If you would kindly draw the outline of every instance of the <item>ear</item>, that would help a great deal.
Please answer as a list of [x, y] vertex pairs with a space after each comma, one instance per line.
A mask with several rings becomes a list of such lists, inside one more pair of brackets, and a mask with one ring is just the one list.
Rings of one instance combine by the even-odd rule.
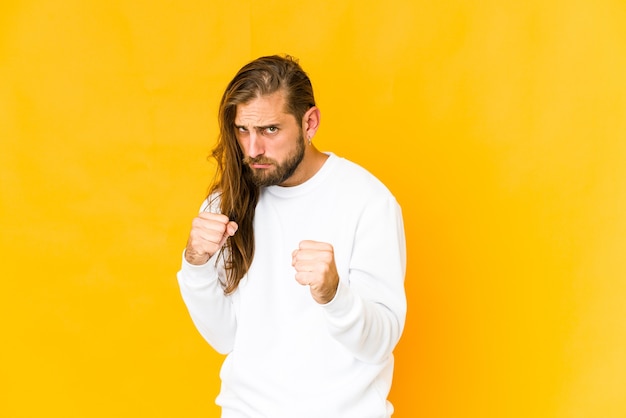
[[303, 117], [303, 130], [308, 140], [309, 139], [313, 138], [319, 127], [320, 121], [320, 117], [321, 117], [319, 109], [315, 105], [307, 111]]

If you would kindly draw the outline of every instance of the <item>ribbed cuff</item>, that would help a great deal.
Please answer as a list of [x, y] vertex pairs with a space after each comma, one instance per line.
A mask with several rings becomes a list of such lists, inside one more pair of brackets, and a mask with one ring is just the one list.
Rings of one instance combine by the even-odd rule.
[[180, 276], [183, 278], [187, 285], [196, 286], [208, 285], [212, 281], [218, 279], [217, 269], [215, 265], [215, 259], [212, 257], [205, 263], [201, 265], [194, 265], [189, 263], [185, 258], [185, 250], [183, 250]]

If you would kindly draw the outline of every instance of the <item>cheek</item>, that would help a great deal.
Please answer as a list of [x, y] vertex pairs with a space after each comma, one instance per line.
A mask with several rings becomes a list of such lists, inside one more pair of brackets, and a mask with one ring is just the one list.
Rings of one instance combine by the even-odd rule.
[[266, 151], [272, 153], [276, 156], [284, 157], [293, 153], [297, 146], [295, 139], [292, 136], [286, 135], [276, 139], [270, 143], [266, 144]]

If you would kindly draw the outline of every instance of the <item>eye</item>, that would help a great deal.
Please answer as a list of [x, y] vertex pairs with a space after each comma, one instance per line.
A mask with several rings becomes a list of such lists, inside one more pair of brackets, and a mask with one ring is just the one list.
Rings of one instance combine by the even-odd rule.
[[265, 129], [266, 133], [270, 134], [274, 134], [278, 132], [278, 128], [274, 126], [270, 126]]
[[247, 129], [246, 128], [242, 126], [238, 126], [237, 128], [238, 132], [242, 133], [246, 133], [247, 131]]

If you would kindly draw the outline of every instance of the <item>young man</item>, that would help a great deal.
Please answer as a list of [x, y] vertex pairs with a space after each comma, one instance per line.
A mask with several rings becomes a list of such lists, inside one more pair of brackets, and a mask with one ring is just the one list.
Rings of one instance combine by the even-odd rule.
[[227, 356], [221, 370], [222, 387], [217, 400], [224, 418], [258, 417], [279, 418], [343, 418], [390, 417], [394, 409], [387, 399], [393, 375], [393, 350], [402, 333], [406, 311], [404, 284], [406, 258], [404, 230], [400, 207], [385, 186], [364, 169], [331, 153], [321, 153], [311, 142], [320, 125], [320, 112], [315, 103], [311, 82], [297, 62], [290, 57], [262, 57], [244, 66], [227, 87], [219, 109], [220, 137], [213, 154], [218, 164], [217, 178], [198, 216], [194, 219], [178, 278], [182, 295], [196, 328], [214, 349]]

